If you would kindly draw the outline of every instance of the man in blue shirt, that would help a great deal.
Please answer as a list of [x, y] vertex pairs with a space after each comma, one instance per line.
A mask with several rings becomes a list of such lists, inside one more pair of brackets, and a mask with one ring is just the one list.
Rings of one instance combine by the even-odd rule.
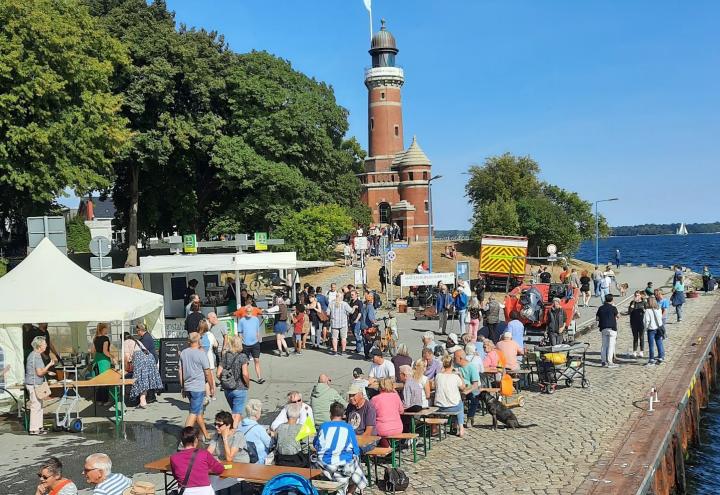
[[358, 490], [362, 491], [368, 483], [359, 461], [360, 452], [355, 431], [349, 424], [342, 420], [345, 410], [344, 406], [338, 402], [334, 402], [330, 407], [331, 420], [322, 424], [318, 430], [314, 442], [314, 446], [317, 452], [317, 465], [322, 470], [325, 477], [332, 481], [348, 483], [347, 493], [351, 494]]
[[510, 316], [511, 320], [507, 325], [506, 331], [511, 332], [512, 338], [518, 345], [522, 349], [524, 349], [524, 324], [520, 320], [520, 313], [516, 310], [511, 312]]
[[[321, 285], [316, 288], [315, 297], [325, 315], [328, 315], [328, 311], [329, 301], [327, 297], [323, 294]], [[330, 326], [330, 319], [329, 317], [324, 320], [326, 321], [321, 321], [322, 331], [322, 342], [325, 343], [328, 341], [328, 337]]]
[[439, 318], [439, 330], [444, 334], [446, 334], [448, 310], [453, 306], [453, 301], [452, 297], [448, 292], [446, 285], [442, 284], [440, 287], [440, 291], [437, 296], [435, 304], [435, 308]]
[[244, 316], [239, 319], [239, 333], [243, 338], [243, 351], [246, 356], [254, 361], [254, 365], [257, 377], [257, 383], [262, 384], [266, 380], [261, 376], [260, 357], [260, 347], [261, 335], [260, 331], [262, 322], [260, 316], [254, 316], [253, 306], [249, 303], [245, 308]]

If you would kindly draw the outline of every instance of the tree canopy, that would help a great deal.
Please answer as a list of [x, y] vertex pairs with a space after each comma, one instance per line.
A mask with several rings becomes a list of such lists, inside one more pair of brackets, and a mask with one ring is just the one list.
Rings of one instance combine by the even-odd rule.
[[[582, 199], [578, 194], [539, 180], [540, 166], [530, 156], [518, 157], [507, 153], [487, 158], [483, 165], [469, 167], [470, 178], [466, 186], [466, 193], [473, 206], [473, 226], [470, 234], [477, 240], [484, 234], [528, 236], [532, 253], [539, 247], [543, 252], [546, 245], [552, 243], [556, 245], [560, 252], [571, 253], [577, 250], [581, 241], [594, 235], [595, 221], [591, 203]], [[601, 234], [606, 236], [609, 232], [605, 219], [600, 217]]]
[[123, 98], [112, 91], [112, 80], [117, 69], [126, 66], [128, 60], [125, 46], [106, 33], [81, 5], [74, 1], [61, 2], [49, 0], [0, 0], [0, 226], [0, 233], [8, 225], [24, 225], [24, 217], [31, 214], [46, 213], [54, 201], [69, 187], [81, 195], [97, 189], [109, 188], [113, 180], [112, 161], [129, 136], [124, 119], [118, 111]]
[[276, 232], [277, 236], [284, 239], [287, 245], [296, 251], [300, 259], [315, 260], [324, 260], [331, 259], [337, 238], [345, 234], [353, 228], [352, 220], [346, 209], [338, 205], [331, 205], [323, 204], [308, 207], [298, 212], [294, 212], [283, 217]]

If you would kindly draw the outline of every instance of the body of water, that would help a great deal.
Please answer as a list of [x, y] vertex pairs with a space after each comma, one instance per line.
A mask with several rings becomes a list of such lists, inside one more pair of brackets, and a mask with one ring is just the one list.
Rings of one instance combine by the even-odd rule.
[[[599, 240], [599, 263], [602, 265], [615, 258], [615, 250], [619, 248], [621, 255], [621, 263], [630, 263], [637, 265], [645, 263], [652, 267], [659, 264], [667, 267], [672, 265], [679, 264], [690, 268], [694, 271], [700, 273], [704, 265], [708, 266], [716, 277], [720, 276], [720, 234], [691, 234], [685, 236], [669, 235], [635, 236], [612, 237]], [[575, 257], [584, 261], [595, 263], [595, 241], [584, 241]]]
[[[678, 263], [700, 273], [706, 264], [716, 277], [720, 277], [720, 234], [692, 234], [685, 236], [667, 235], [613, 237], [599, 240], [599, 263], [604, 264], [614, 259], [616, 248], [621, 251], [621, 263], [626, 263], [670, 266]], [[720, 397], [715, 395], [702, 417], [701, 436], [702, 444], [691, 452], [691, 460], [687, 467], [688, 485], [689, 493], [696, 495], [720, 494]], [[595, 263], [595, 241], [585, 241], [575, 257], [582, 260]]]

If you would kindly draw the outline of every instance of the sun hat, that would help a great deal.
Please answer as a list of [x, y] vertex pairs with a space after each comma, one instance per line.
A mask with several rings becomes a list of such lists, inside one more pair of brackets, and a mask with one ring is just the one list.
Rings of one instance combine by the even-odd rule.
[[353, 396], [359, 393], [363, 393], [364, 392], [362, 387], [358, 384], [351, 384], [348, 390], [348, 395]]

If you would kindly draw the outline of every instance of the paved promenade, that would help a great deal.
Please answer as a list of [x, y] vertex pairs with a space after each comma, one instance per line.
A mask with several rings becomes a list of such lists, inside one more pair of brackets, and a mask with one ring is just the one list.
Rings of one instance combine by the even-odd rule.
[[[600, 334], [594, 329], [579, 339], [590, 343], [589, 389], [561, 387], [553, 396], [524, 391], [526, 406], [514, 410], [522, 424], [538, 424], [530, 428], [512, 431], [490, 429], [490, 416], [480, 417], [480, 427], [471, 428], [465, 439], [451, 437], [433, 446], [430, 456], [415, 463], [402, 464], [412, 480], [408, 493], [424, 494], [457, 492], [491, 494], [525, 493], [542, 494], [569, 494], [578, 489], [595, 463], [603, 461], [622, 437], [625, 426], [637, 407], [646, 407], [644, 400], [649, 389], [667, 372], [694, 327], [717, 298], [710, 296], [688, 301], [685, 320], [677, 325], [671, 316], [666, 344], [668, 361], [660, 367], [643, 368], [644, 362], [621, 357], [632, 344], [627, 315], [621, 318], [618, 345], [620, 369], [599, 368]], [[5, 460], [0, 466], [0, 485], [7, 494], [33, 494], [37, 464], [48, 455], [62, 455], [69, 474], [81, 488], [88, 488], [80, 473], [83, 457], [97, 451], [107, 452], [113, 458], [114, 470], [143, 479], [152, 479], [161, 487], [161, 476], [142, 472], [144, 463], [172, 452], [176, 444], [175, 436], [186, 415], [187, 403], [176, 394], [163, 394], [159, 401], [146, 410], [129, 410], [125, 439], [115, 437], [105, 419], [89, 421], [83, 435], [61, 433], [39, 438], [26, 436], [4, 424], [0, 428], [0, 438]], [[308, 397], [320, 371], [329, 373], [336, 388], [343, 392], [351, 379], [351, 371], [356, 365], [368, 370], [370, 363], [355, 358], [334, 356], [310, 350], [301, 355], [283, 358], [263, 353], [261, 360], [267, 381], [264, 385], [253, 384], [250, 396], [261, 399], [268, 410], [261, 422], [268, 423], [285, 400], [287, 390], [298, 389]], [[416, 321], [402, 314], [400, 324], [401, 340], [407, 343], [414, 358], [419, 355], [421, 332], [437, 328], [437, 321]], [[651, 279], [657, 287], [665, 284], [672, 274], [667, 270], [622, 268], [617, 277], [635, 287], [642, 287]], [[217, 411], [228, 408], [223, 396], [209, 405], [206, 417], [211, 418]], [[591, 319], [598, 302], [594, 297], [591, 308], [582, 309], [580, 322]], [[627, 306], [626, 302], [618, 305], [623, 312]]]

